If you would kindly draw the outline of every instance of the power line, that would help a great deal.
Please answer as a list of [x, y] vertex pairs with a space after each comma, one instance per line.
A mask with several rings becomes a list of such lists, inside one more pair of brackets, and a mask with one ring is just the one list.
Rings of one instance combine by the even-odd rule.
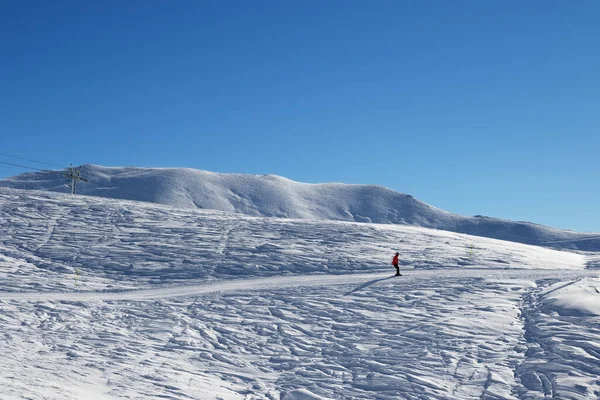
[[3, 156], [31, 162], [38, 164], [46, 165], [51, 166], [58, 167], [62, 169], [66, 168], [65, 167], [54, 164], [38, 161], [31, 159], [26, 158], [5, 153], [0, 153], [1, 156]]
[[[116, 182], [119, 186], [126, 187], [132, 189], [136, 191], [144, 192], [157, 197], [161, 197], [165, 199], [170, 200], [171, 198], [158, 192], [155, 192], [145, 189], [120, 182]], [[22, 157], [0, 152], [0, 156], [4, 156], [35, 163], [45, 165], [61, 168], [59, 169], [66, 169], [65, 167], [55, 164], [43, 162], [28, 158]], [[38, 171], [45, 171], [43, 169], [8, 162], [0, 161], [0, 164], [2, 164], [20, 168], [24, 168], [29, 170]], [[148, 201], [137, 195], [131, 192], [121, 189], [122, 192], [131, 196], [141, 201]], [[149, 201], [154, 202], [154, 199]]]
[[[145, 192], [154, 196], [167, 198], [167, 197], [157, 192], [153, 192], [148, 190], [130, 185], [118, 181], [119, 186], [126, 187], [139, 191]], [[37, 168], [9, 162], [1, 161], [0, 160], [0, 164], [8, 165], [11, 166], [40, 172], [45, 170]], [[11, 157], [37, 163], [55, 166], [58, 165], [39, 162], [22, 157], [12, 156], [4, 153], [0, 153], [0, 155]], [[120, 190], [124, 193], [133, 197], [141, 201], [149, 201], [131, 192], [125, 190], [121, 188]], [[63, 166], [59, 168], [64, 169]]]
[[[170, 199], [169, 197], [157, 192], [153, 192], [142, 188], [133, 186], [122, 182], [115, 182], [121, 187], [120, 189], [122, 193], [124, 193], [140, 201], [149, 201], [143, 198], [136, 194], [129, 191], [122, 189], [125, 187], [138, 191], [145, 192], [154, 196], [158, 197], [162, 197], [166, 199]], [[0, 156], [4, 156], [22, 160], [40, 164], [58, 167], [62, 169], [67, 169], [59, 165], [47, 163], [26, 158], [12, 155], [5, 153], [0, 152]], [[45, 171], [43, 169], [37, 168], [19, 164], [2, 161], [0, 161], [0, 164], [41, 172]], [[74, 187], [72, 185], [72, 192], [74, 191]], [[154, 200], [150, 200], [150, 202], [155, 202]], [[73, 178], [72, 176], [69, 178]]]
[[42, 169], [31, 167], [18, 164], [11, 163], [0, 161], [0, 164], [3, 164], [16, 167], [28, 169], [36, 171], [43, 171]]

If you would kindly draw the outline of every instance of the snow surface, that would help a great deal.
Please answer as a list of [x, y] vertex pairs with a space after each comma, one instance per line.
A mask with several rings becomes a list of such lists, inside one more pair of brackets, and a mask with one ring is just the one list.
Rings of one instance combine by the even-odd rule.
[[[257, 217], [231, 213], [55, 193], [0, 189], [0, 378], [0, 399], [284, 399], [595, 399], [600, 396], [599, 253], [574, 253], [419, 227]], [[392, 277], [391, 256], [400, 251], [403, 277]]]
[[[327, 220], [412, 225], [563, 249], [577, 249], [587, 251], [600, 251], [600, 233], [578, 233], [571, 231], [555, 229], [527, 222], [516, 222], [480, 216], [466, 217], [442, 211], [410, 196], [380, 186], [366, 185], [350, 185], [338, 183], [312, 184], [300, 183], [275, 175], [224, 174], [183, 168], [164, 168], [106, 167], [85, 164], [81, 167], [82, 175], [90, 181], [78, 185], [78, 193], [95, 196], [146, 201], [175, 206], [218, 210], [256, 216], [318, 220]], [[28, 173], [0, 181], [0, 187], [68, 192], [63, 171], [46, 171], [34, 173]]]

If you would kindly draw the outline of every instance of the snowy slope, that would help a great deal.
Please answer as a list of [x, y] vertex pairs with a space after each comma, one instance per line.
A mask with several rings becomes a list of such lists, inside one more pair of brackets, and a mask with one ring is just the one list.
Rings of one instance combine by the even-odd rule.
[[[222, 212], [53, 193], [0, 189], [0, 387], [0, 399], [273, 399], [537, 399], [541, 398], [590, 399], [600, 396], [599, 272], [595, 267], [600, 254], [580, 254], [417, 227], [255, 217]], [[391, 255], [400, 250], [404, 277], [392, 277]]]
[[[412, 225], [557, 248], [600, 251], [600, 234], [586, 234], [550, 228], [526, 222], [516, 222], [484, 217], [465, 217], [445, 212], [424, 203], [410, 196], [379, 186], [341, 184], [337, 183], [317, 184], [298, 183], [282, 177], [271, 175], [262, 176], [235, 174], [224, 174], [188, 169], [109, 168], [92, 165], [83, 165], [82, 174], [91, 182], [79, 184], [78, 192], [82, 194], [121, 199], [132, 199], [176, 206], [218, 210], [257, 216], [346, 221]], [[0, 187], [34, 189], [67, 192], [64, 175], [59, 171], [47, 171], [38, 173], [28, 173], [0, 181]]]

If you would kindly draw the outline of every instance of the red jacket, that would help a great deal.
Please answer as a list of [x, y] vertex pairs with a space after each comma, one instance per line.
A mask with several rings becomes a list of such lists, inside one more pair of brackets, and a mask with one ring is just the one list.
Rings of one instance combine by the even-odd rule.
[[399, 263], [399, 259], [398, 261], [399, 256], [397, 255], [395, 255], [392, 261], [392, 265], [395, 265]]

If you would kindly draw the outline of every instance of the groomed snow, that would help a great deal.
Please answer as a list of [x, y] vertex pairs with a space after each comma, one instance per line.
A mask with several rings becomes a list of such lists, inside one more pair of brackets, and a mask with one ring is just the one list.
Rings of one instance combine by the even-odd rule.
[[[229, 213], [51, 193], [0, 189], [0, 358], [0, 399], [269, 399], [273, 400], [356, 399], [590, 399], [599, 397], [600, 343], [597, 253], [574, 253], [417, 227], [254, 217]], [[393, 277], [390, 261], [394, 251], [401, 251], [403, 277]]]

